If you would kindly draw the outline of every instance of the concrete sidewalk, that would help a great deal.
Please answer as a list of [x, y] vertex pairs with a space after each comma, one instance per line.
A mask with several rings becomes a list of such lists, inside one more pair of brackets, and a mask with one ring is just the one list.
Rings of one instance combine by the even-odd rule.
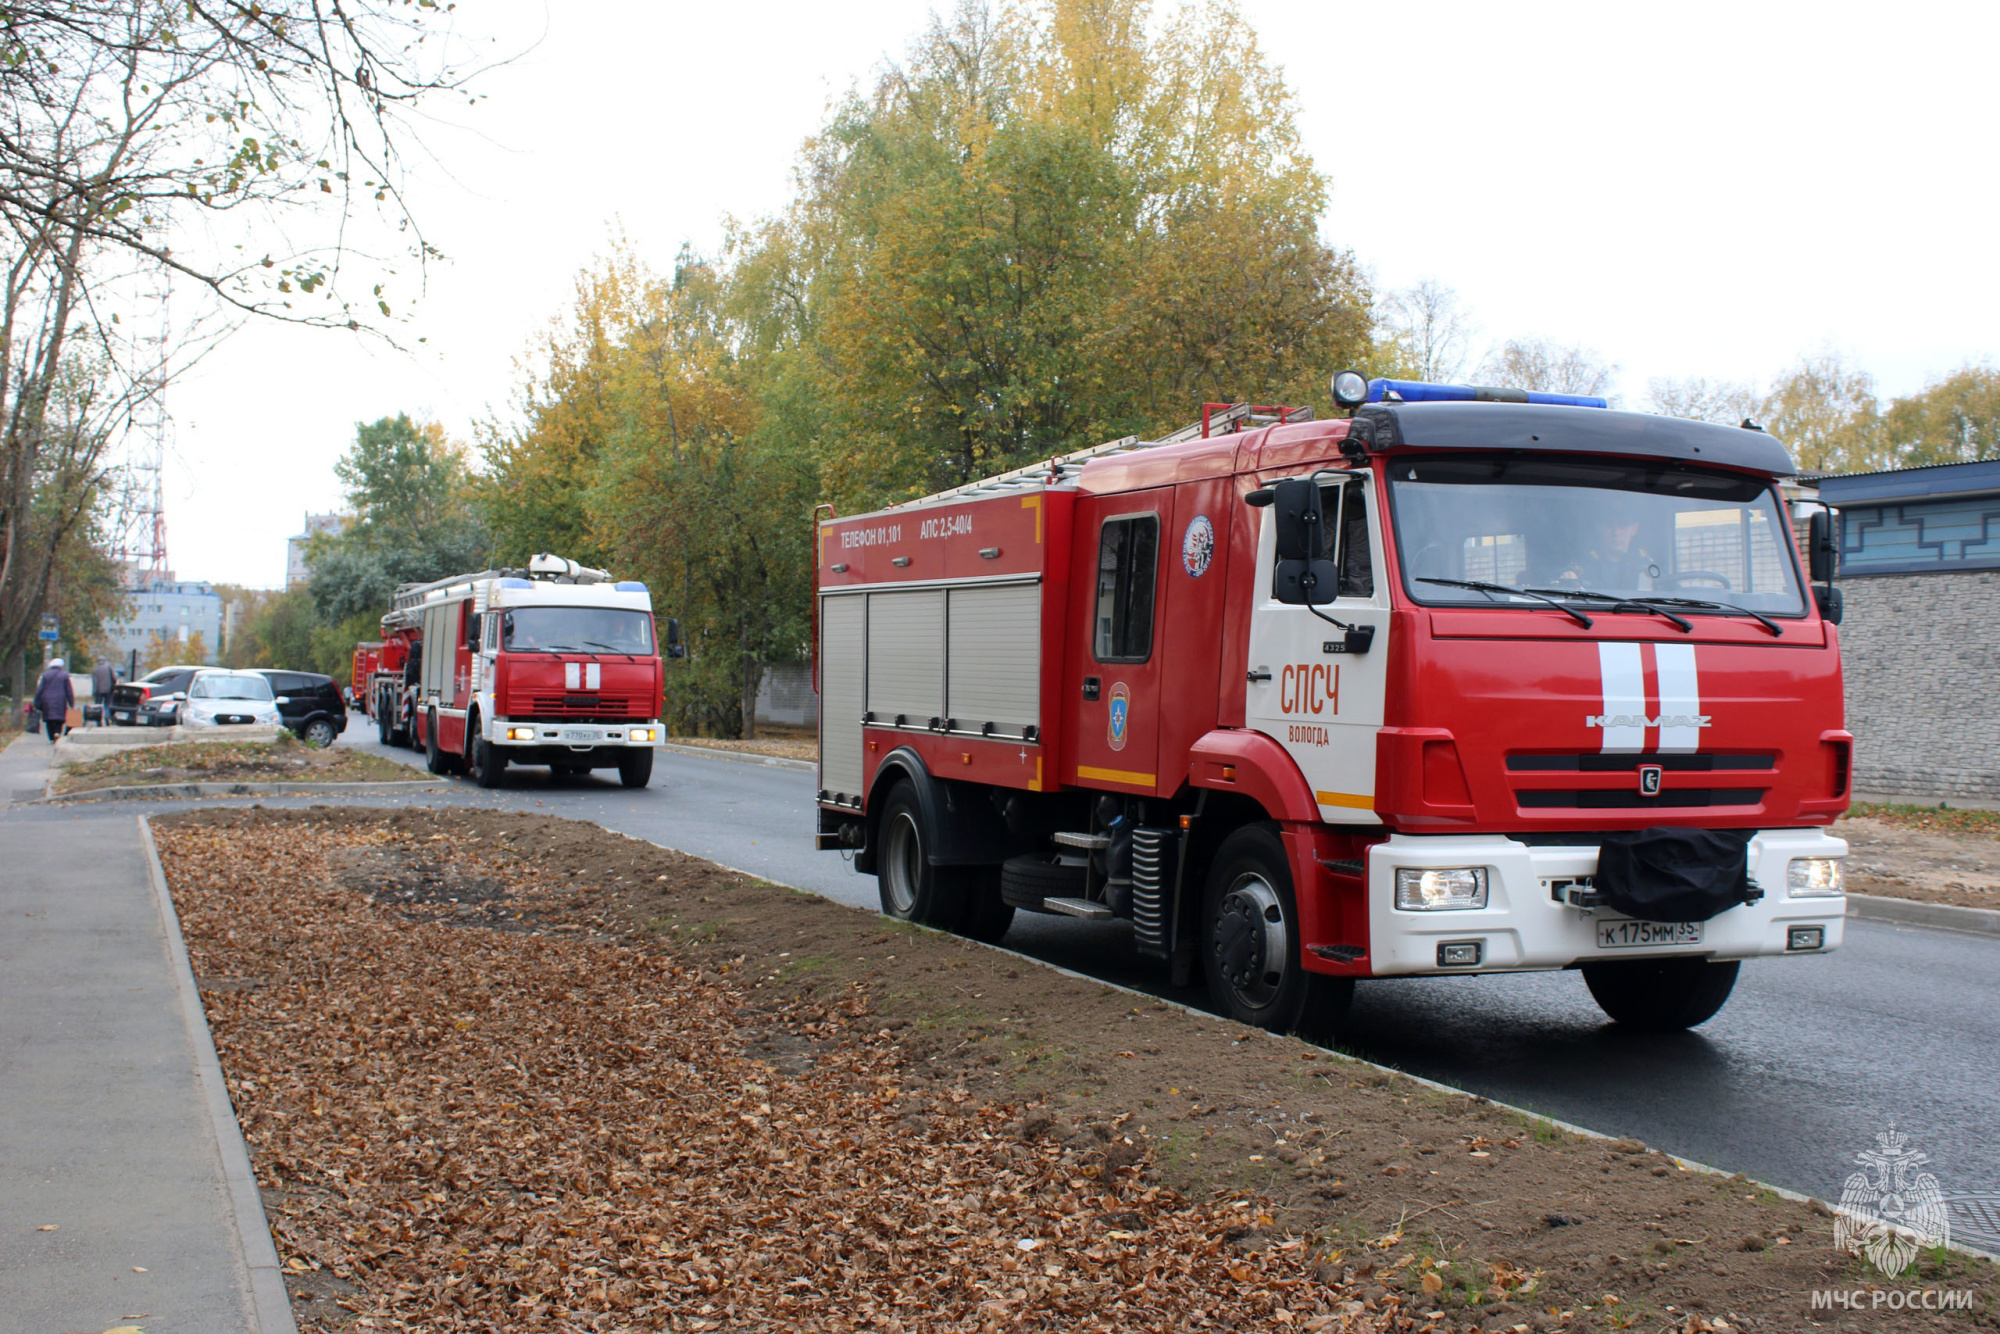
[[[0, 1330], [49, 1334], [137, 1325], [152, 1334], [288, 1334], [294, 1327], [272, 1245], [171, 911], [156, 888], [142, 826], [134, 815], [109, 812], [65, 821], [0, 818]], [[22, 755], [0, 755], [0, 794], [5, 792]]]

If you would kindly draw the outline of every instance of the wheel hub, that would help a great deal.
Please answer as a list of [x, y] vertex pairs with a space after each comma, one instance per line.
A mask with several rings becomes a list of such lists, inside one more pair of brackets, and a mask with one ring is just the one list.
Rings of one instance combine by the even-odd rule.
[[1225, 982], [1253, 1009], [1269, 1003], [1282, 985], [1289, 954], [1289, 940], [1281, 902], [1275, 888], [1260, 875], [1252, 873], [1241, 876], [1223, 897], [1216, 919], [1213, 943], [1216, 963]]

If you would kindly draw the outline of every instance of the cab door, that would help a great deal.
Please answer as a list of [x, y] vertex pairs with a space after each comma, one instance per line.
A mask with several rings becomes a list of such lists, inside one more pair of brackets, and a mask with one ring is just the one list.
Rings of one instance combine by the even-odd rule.
[[1087, 787], [1108, 787], [1151, 794], [1159, 788], [1158, 758], [1161, 700], [1161, 607], [1165, 597], [1162, 570], [1167, 533], [1172, 532], [1173, 490], [1165, 487], [1139, 492], [1095, 496], [1079, 501], [1074, 532], [1073, 569], [1090, 572], [1089, 580], [1075, 590], [1074, 614], [1081, 622], [1073, 627], [1067, 715], [1073, 768], [1066, 780]]
[[1314, 791], [1322, 819], [1334, 823], [1375, 824], [1376, 737], [1384, 721], [1390, 603], [1382, 575], [1381, 529], [1374, 482], [1364, 474], [1322, 480], [1323, 558], [1333, 561], [1338, 573], [1337, 597], [1316, 609], [1353, 630], [1354, 634], [1314, 614], [1315, 608], [1278, 602], [1275, 595], [1276, 548], [1273, 508], [1264, 509], [1250, 633], [1246, 721], [1289, 751]]

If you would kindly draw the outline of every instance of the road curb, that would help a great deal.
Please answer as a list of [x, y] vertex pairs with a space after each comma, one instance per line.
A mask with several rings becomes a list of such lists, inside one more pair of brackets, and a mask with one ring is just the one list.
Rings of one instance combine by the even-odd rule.
[[710, 758], [810, 773], [816, 772], [817, 764], [807, 761], [713, 748], [662, 743], [659, 748], [673, 753], [700, 758]]
[[251, 1314], [261, 1334], [298, 1334], [279, 1256], [274, 1243], [245, 1141], [230, 1098], [148, 818], [143, 814], [136, 816], [147, 860], [149, 881], [165, 933], [165, 939], [180, 996], [184, 1026], [192, 1048], [209, 1121], [236, 1223], [241, 1254], [250, 1282]]
[[1921, 926], [1987, 935], [2000, 936], [2000, 910], [1995, 910], [1851, 893], [1847, 894], [1848, 916], [1857, 919]]
[[207, 782], [139, 785], [94, 789], [64, 794], [47, 794], [28, 800], [16, 800], [15, 805], [33, 805], [85, 801], [152, 800], [175, 800], [214, 796], [265, 796], [315, 794], [334, 796], [353, 793], [395, 792], [439, 788], [443, 783], [436, 779], [391, 780], [345, 783], [247, 783]]

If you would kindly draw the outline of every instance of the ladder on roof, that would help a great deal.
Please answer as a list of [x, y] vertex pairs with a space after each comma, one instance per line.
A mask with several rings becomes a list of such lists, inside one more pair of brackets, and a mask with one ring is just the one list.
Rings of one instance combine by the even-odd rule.
[[1216, 403], [1204, 405], [1202, 418], [1155, 440], [1143, 440], [1133, 435], [1022, 466], [998, 475], [885, 507], [889, 510], [956, 499], [969, 499], [1057, 484], [1065, 480], [1070, 470], [1097, 458], [1260, 428], [1265, 426], [1313, 420], [1313, 408]]

